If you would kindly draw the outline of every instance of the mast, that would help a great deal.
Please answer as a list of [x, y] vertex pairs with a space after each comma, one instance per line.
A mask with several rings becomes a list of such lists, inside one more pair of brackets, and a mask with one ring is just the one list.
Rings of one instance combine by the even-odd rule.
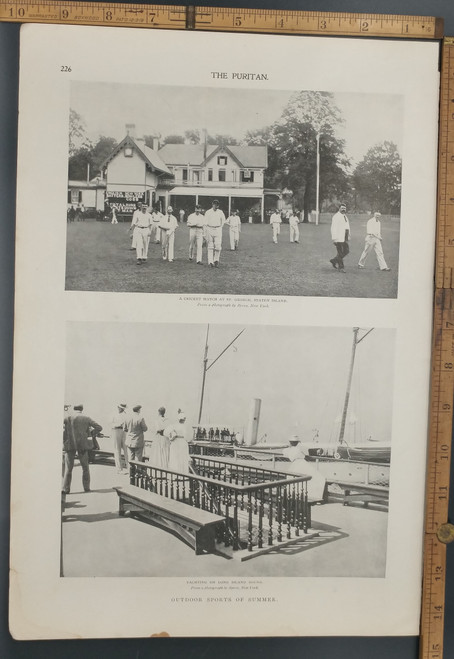
[[198, 425], [201, 423], [203, 404], [204, 393], [206, 376], [208, 359], [208, 347], [209, 327], [209, 323], [207, 326], [206, 340], [205, 345], [203, 364], [203, 372], [202, 381], [201, 394], [199, 412], [198, 421]]
[[339, 436], [339, 444], [344, 443], [344, 437], [346, 421], [347, 414], [350, 395], [352, 378], [356, 351], [357, 341], [357, 336], [360, 328], [353, 328], [353, 338], [352, 351], [346, 393], [345, 397], [340, 429]]
[[346, 392], [343, 411], [342, 415], [341, 424], [339, 435], [339, 444], [343, 444], [344, 442], [345, 427], [350, 395], [353, 371], [355, 358], [356, 350], [357, 345], [369, 334], [373, 331], [373, 328], [368, 331], [358, 340], [358, 333], [361, 328], [355, 327], [357, 328], [353, 328], [353, 337], [352, 350], [349, 373]]

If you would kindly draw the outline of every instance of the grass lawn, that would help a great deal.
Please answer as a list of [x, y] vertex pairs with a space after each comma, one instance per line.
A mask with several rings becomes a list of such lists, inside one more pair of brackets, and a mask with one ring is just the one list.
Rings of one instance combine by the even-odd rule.
[[382, 233], [384, 254], [391, 272], [379, 272], [374, 252], [370, 254], [364, 270], [357, 269], [357, 263], [364, 247], [365, 229], [368, 216], [349, 216], [351, 227], [350, 254], [345, 258], [346, 274], [338, 273], [329, 262], [336, 252], [330, 236], [330, 216], [323, 216], [320, 225], [300, 224], [300, 244], [289, 243], [289, 226], [283, 223], [277, 246], [272, 241], [272, 229], [268, 224], [258, 225], [243, 224], [238, 251], [231, 252], [227, 227], [224, 228], [220, 267], [216, 269], [207, 267], [206, 247], [203, 255], [204, 267], [188, 261], [189, 229], [181, 224], [175, 233], [175, 261], [170, 263], [162, 261], [160, 245], [150, 244], [148, 262], [140, 267], [136, 265], [135, 252], [130, 250], [131, 239], [127, 232], [129, 224], [112, 225], [104, 222], [82, 222], [67, 224], [66, 289], [82, 291], [255, 295], [395, 298], [397, 294], [399, 239], [400, 222], [382, 216]]

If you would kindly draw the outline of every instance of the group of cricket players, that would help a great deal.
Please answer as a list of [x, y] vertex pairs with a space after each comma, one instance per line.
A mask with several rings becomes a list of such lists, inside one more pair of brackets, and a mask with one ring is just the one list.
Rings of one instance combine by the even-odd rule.
[[[224, 224], [229, 227], [230, 247], [231, 251], [237, 251], [241, 229], [241, 220], [236, 210], [232, 210], [230, 215], [226, 220], [224, 212], [219, 208], [219, 200], [213, 200], [212, 207], [203, 214], [201, 206], [197, 204], [193, 213], [188, 216], [187, 223], [189, 230], [189, 261], [195, 260], [198, 265], [203, 265], [202, 258], [203, 245], [207, 245], [208, 266], [213, 267], [219, 267], [220, 255], [222, 247], [222, 232]], [[140, 208], [134, 212], [129, 230], [132, 234], [132, 242], [131, 249], [136, 249], [137, 264], [141, 265], [147, 261], [148, 251], [150, 241], [161, 244], [162, 260], [170, 262], [174, 262], [174, 250], [175, 232], [179, 224], [172, 207], [168, 206], [165, 216], [156, 208], [150, 213], [146, 204], [142, 203]]]
[[[189, 230], [189, 261], [195, 261], [197, 265], [202, 265], [203, 246], [206, 245], [208, 265], [214, 268], [219, 268], [224, 224], [229, 227], [230, 249], [234, 251], [238, 250], [241, 228], [241, 220], [236, 210], [232, 210], [227, 220], [224, 213], [219, 207], [219, 201], [214, 199], [211, 207], [204, 214], [200, 205], [196, 205], [194, 212], [188, 216], [187, 223]], [[150, 240], [161, 245], [162, 259], [169, 262], [174, 262], [174, 250], [175, 232], [179, 224], [171, 206], [167, 207], [166, 215], [154, 208], [150, 214], [147, 204], [142, 203], [139, 208], [134, 212], [129, 230], [132, 234], [131, 250], [135, 248], [138, 266], [147, 261]], [[331, 265], [340, 272], [345, 273], [344, 259], [349, 252], [350, 226], [346, 213], [346, 206], [341, 204], [337, 213], [333, 215], [331, 227], [331, 237], [337, 253], [330, 261]], [[375, 251], [380, 271], [389, 272], [383, 253], [381, 231], [380, 212], [376, 211], [367, 224], [365, 246], [358, 263], [358, 268], [364, 268], [366, 259], [370, 251]], [[290, 232], [290, 243], [299, 244], [299, 232], [300, 214], [296, 209], [287, 213]], [[277, 244], [282, 220], [282, 213], [277, 208], [270, 214], [270, 223], [273, 243]]]

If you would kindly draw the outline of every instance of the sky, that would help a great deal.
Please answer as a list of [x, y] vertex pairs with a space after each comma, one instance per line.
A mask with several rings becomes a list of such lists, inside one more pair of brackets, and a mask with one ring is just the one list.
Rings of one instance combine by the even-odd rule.
[[[137, 137], [157, 133], [163, 136], [171, 134], [183, 134], [186, 129], [206, 129], [211, 134], [229, 134], [241, 140], [247, 131], [268, 126], [279, 118], [290, 97], [295, 91], [183, 87], [72, 81], [70, 107], [83, 117], [88, 135], [95, 142], [100, 135], [114, 137], [118, 142], [126, 136], [125, 124], [135, 124]], [[336, 94], [334, 98], [344, 117], [346, 123], [337, 131], [338, 137], [346, 140], [346, 152], [355, 165], [362, 158], [370, 147], [385, 140], [393, 141], [401, 152], [403, 129], [403, 97], [397, 95], [369, 94]]]
[[[202, 422], [229, 426], [241, 431], [245, 430], [252, 399], [260, 398], [262, 403], [258, 438], [266, 434], [268, 442], [284, 442], [295, 433], [304, 441], [311, 441], [316, 428], [321, 441], [335, 441], [344, 401], [353, 337], [352, 328], [312, 328], [269, 326], [247, 326], [242, 335], [207, 373]], [[185, 410], [189, 426], [197, 424], [202, 376], [202, 364], [207, 326], [195, 324], [163, 324], [70, 322], [68, 326], [65, 401], [73, 405], [83, 402], [85, 412], [110, 432], [109, 422], [117, 404], [126, 402], [129, 408], [141, 403], [144, 416], [151, 427], [161, 404], [166, 407], [169, 420], [174, 421], [178, 408]], [[347, 430], [349, 440], [366, 440], [369, 436], [378, 441], [390, 441], [393, 385], [395, 331], [391, 329], [375, 329], [357, 347]], [[209, 365], [245, 326], [210, 325], [209, 339]]]

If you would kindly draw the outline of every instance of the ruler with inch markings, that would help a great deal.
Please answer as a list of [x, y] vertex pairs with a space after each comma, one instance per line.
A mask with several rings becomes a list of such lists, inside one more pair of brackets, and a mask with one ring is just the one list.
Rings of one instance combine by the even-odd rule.
[[0, 21], [60, 23], [91, 25], [210, 30], [292, 34], [313, 34], [434, 39], [441, 38], [443, 34], [443, 20], [435, 17], [382, 14], [354, 14], [330, 12], [240, 9], [98, 2], [39, 0], [0, 0]]
[[[446, 543], [454, 537], [451, 527], [447, 524], [454, 392], [454, 38], [446, 37], [442, 44], [437, 221], [434, 324], [430, 410], [430, 428], [426, 490], [425, 543], [420, 648], [420, 659], [443, 659], [443, 643], [446, 557]], [[138, 27], [153, 29], [186, 29], [280, 34], [421, 39], [441, 39], [443, 35], [443, 19], [424, 16], [246, 9], [73, 1], [35, 0], [0, 0], [0, 21], [6, 22]]]

